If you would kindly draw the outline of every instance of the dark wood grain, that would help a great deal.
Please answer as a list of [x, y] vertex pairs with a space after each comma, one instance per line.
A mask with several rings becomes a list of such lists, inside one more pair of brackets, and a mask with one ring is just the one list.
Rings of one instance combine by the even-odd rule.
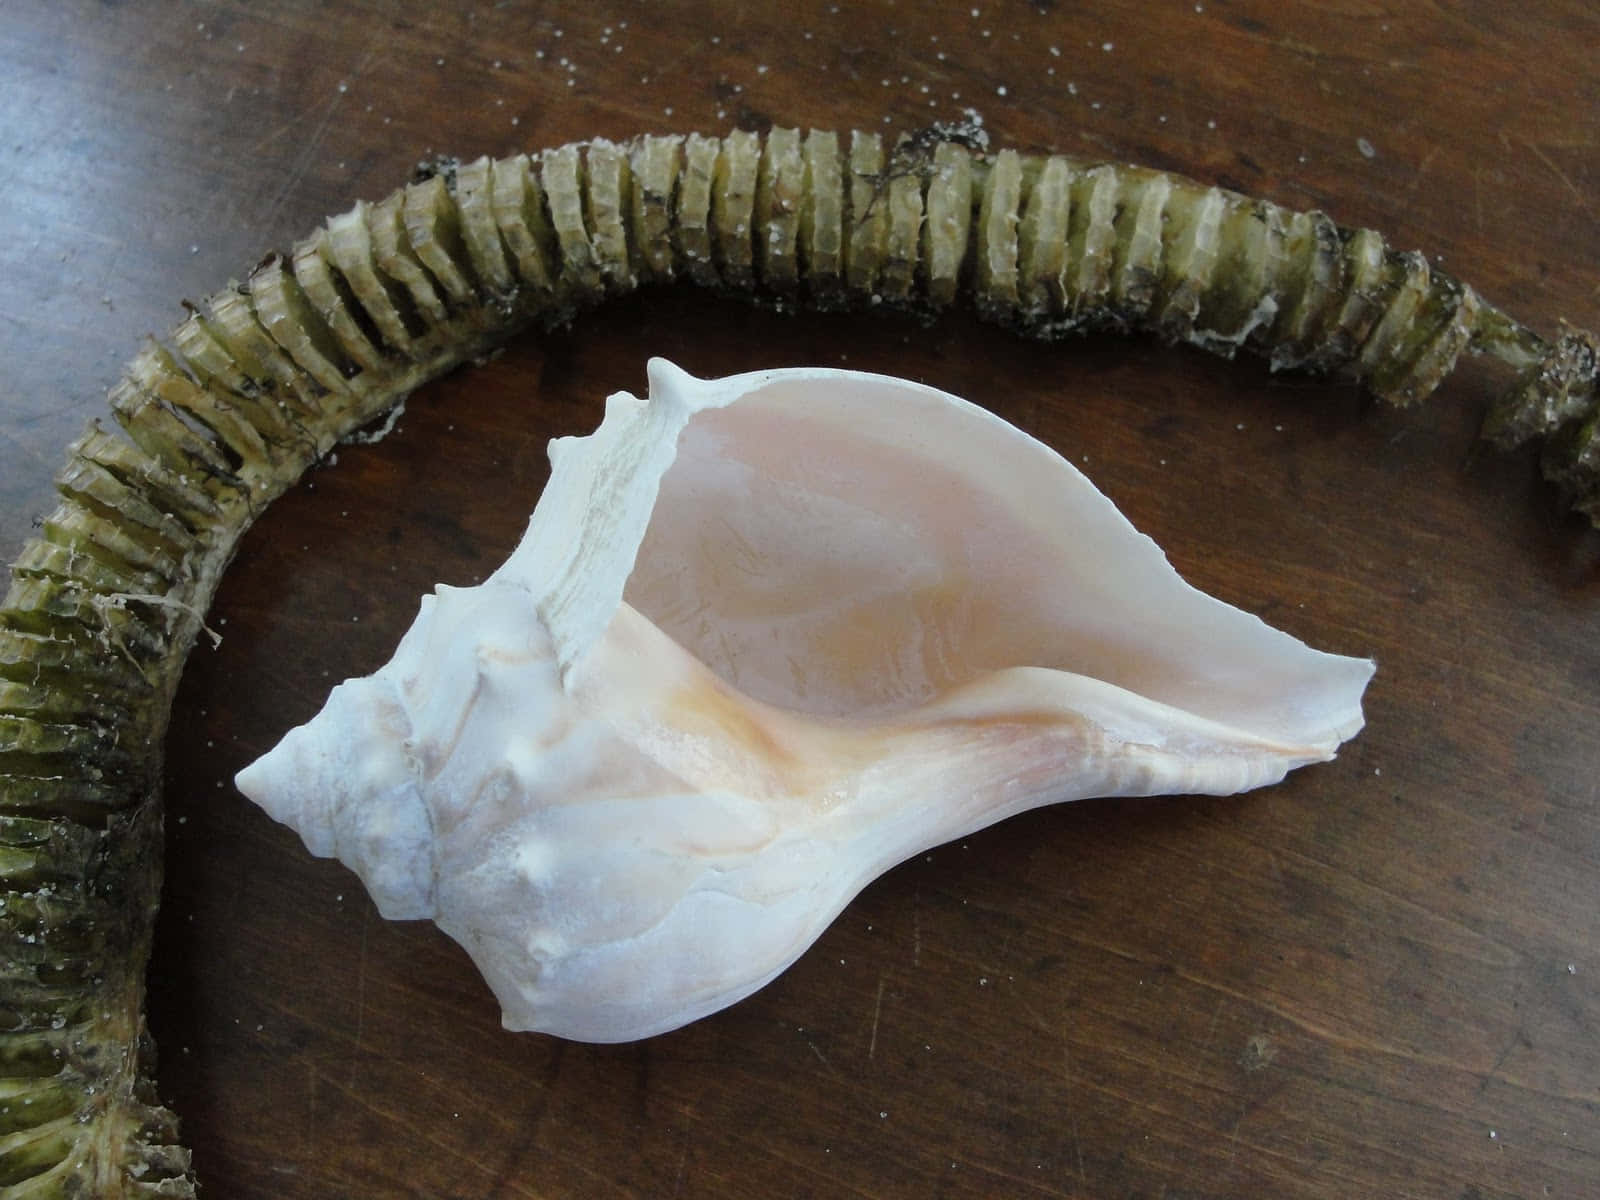
[[[421, 391], [381, 445], [346, 448], [275, 506], [245, 541], [214, 608], [223, 646], [195, 652], [169, 738], [168, 881], [150, 990], [163, 1097], [179, 1111], [209, 1194], [232, 1197], [891, 1196], [1589, 1196], [1600, 1188], [1600, 536], [1559, 512], [1528, 451], [1501, 457], [1472, 447], [1492, 376], [1471, 364], [1419, 412], [1382, 411], [1345, 388], [1123, 339], [1028, 345], [958, 314], [940, 323], [783, 316], [680, 291], [642, 294]], [[349, 872], [317, 859], [231, 789], [232, 773], [318, 707], [331, 683], [380, 664], [431, 584], [481, 579], [514, 543], [546, 477], [545, 441], [593, 426], [608, 391], [639, 388], [652, 353], [706, 374], [799, 363], [842, 364], [919, 378], [991, 406], [1077, 461], [1196, 583], [1327, 649], [1377, 657], [1366, 731], [1332, 764], [1239, 799], [1088, 802], [1029, 815], [902, 866], [869, 888], [792, 971], [735, 1009], [642, 1045], [597, 1048], [508, 1033], [465, 955], [429, 926], [381, 922]], [[0, 7], [0, 352], [0, 550], [9, 558], [50, 503], [50, 472], [142, 335], [358, 197], [379, 198], [429, 155], [503, 153], [597, 135], [732, 127], [911, 128], [976, 107], [999, 143], [1151, 163], [1369, 225], [1429, 254], [1538, 329], [1600, 324], [1596, 57], [1600, 20], [1592, 5], [967, 4], [556, 4], [14, 3]]]

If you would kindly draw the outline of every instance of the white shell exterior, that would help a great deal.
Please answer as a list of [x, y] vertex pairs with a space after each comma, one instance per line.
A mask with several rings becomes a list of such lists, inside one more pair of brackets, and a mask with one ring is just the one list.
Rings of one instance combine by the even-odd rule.
[[1358, 728], [1371, 662], [1324, 654], [1184, 584], [1159, 550], [1059, 455], [986, 411], [931, 388], [886, 377], [824, 369], [776, 370], [704, 382], [653, 359], [649, 402], [618, 393], [595, 435], [552, 443], [553, 474], [518, 550], [480, 587], [436, 589], [387, 666], [335, 688], [323, 712], [238, 776], [239, 787], [320, 855], [338, 856], [361, 876], [385, 917], [433, 919], [471, 953], [501, 1002], [506, 1026], [602, 1043], [652, 1036], [713, 1012], [760, 988], [799, 956], [864, 884], [907, 856], [1032, 807], [1086, 796], [1234, 792], [1277, 781], [1291, 768], [1329, 758]]

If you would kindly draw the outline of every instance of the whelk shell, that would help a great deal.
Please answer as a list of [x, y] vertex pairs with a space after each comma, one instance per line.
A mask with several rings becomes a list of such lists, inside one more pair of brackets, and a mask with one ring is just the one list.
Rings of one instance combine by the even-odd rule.
[[238, 776], [239, 787], [320, 855], [337, 855], [361, 876], [385, 917], [433, 919], [471, 953], [503, 1006], [505, 1025], [601, 1043], [647, 1037], [699, 1018], [753, 993], [793, 962], [867, 882], [912, 854], [1039, 805], [1092, 796], [1235, 792], [1280, 780], [1290, 768], [1326, 759], [1362, 725], [1360, 701], [1373, 664], [1320, 652], [1185, 584], [1158, 550], [1064, 458], [983, 409], [929, 387], [875, 375], [824, 369], [773, 370], [703, 382], [658, 359], [649, 363], [650, 400], [614, 394], [596, 434], [552, 443], [553, 473], [519, 548], [479, 587], [437, 587], [386, 666], [335, 688], [323, 712]]

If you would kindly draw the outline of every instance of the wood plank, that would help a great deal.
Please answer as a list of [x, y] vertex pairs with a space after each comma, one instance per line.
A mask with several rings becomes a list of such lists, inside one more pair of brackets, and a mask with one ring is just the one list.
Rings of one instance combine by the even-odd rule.
[[[682, 289], [627, 298], [421, 391], [380, 445], [342, 448], [251, 531], [215, 605], [222, 648], [196, 650], [168, 739], [168, 878], [150, 990], [161, 1097], [178, 1111], [207, 1191], [232, 1197], [419, 1196], [1573, 1196], [1600, 1193], [1600, 583], [1600, 535], [1560, 513], [1529, 452], [1477, 452], [1473, 431], [1498, 378], [1473, 362], [1419, 411], [1382, 410], [1342, 386], [1114, 336], [1027, 345], [961, 314], [940, 321], [775, 315]], [[517, 539], [547, 473], [545, 442], [592, 427], [607, 392], [642, 388], [644, 359], [660, 353], [703, 375], [809, 362], [917, 377], [988, 405], [1069, 455], [1201, 586], [1325, 648], [1378, 657], [1366, 731], [1333, 763], [1242, 799], [1093, 801], [1033, 814], [905, 864], [868, 889], [789, 973], [736, 1008], [639, 1046], [588, 1047], [506, 1032], [464, 953], [427, 925], [383, 923], [345, 869], [317, 859], [231, 789], [231, 774], [317, 708], [332, 683], [381, 664], [429, 586], [482, 579]], [[0, 549], [8, 561], [51, 506], [50, 474], [144, 335], [358, 199], [379, 200], [426, 158], [511, 154], [595, 136], [781, 126], [895, 133], [978, 109], [997, 145], [1153, 165], [1380, 229], [1542, 331], [1600, 323], [1593, 5], [1283, 6], [1256, 0], [1170, 5], [711, 3], [407, 6], [371, 0], [130, 4], [9, 5], [0, 26], [0, 353]]]

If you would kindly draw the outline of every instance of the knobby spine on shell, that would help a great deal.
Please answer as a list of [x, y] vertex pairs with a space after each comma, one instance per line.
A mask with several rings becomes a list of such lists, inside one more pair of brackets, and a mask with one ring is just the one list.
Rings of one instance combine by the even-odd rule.
[[959, 140], [773, 129], [769, 134], [654, 136], [436, 167], [377, 203], [357, 205], [191, 311], [165, 342], [145, 345], [110, 392], [120, 437], [94, 426], [72, 444], [56, 482], [62, 501], [18, 557], [0, 615], [0, 922], [5, 938], [0, 991], [9, 1018], [0, 1045], [7, 1072], [0, 1197], [193, 1195], [189, 1156], [151, 1084], [142, 992], [159, 886], [161, 745], [181, 668], [236, 541], [265, 506], [336, 445], [423, 383], [534, 326], [558, 326], [614, 294], [681, 280], [791, 308], [936, 311], [963, 304], [1028, 336], [1053, 338], [1080, 331], [1141, 331], [1231, 356], [1240, 346], [1267, 356], [1274, 367], [1346, 374], [1389, 403], [1414, 404], [1433, 392], [1468, 348], [1508, 363], [1516, 379], [1490, 413], [1483, 433], [1503, 447], [1541, 438], [1546, 472], [1577, 509], [1600, 522], [1600, 425], [1595, 337], [1570, 328], [1547, 342], [1414, 253], [1392, 251], [1378, 234], [1150, 169], [971, 149]]

